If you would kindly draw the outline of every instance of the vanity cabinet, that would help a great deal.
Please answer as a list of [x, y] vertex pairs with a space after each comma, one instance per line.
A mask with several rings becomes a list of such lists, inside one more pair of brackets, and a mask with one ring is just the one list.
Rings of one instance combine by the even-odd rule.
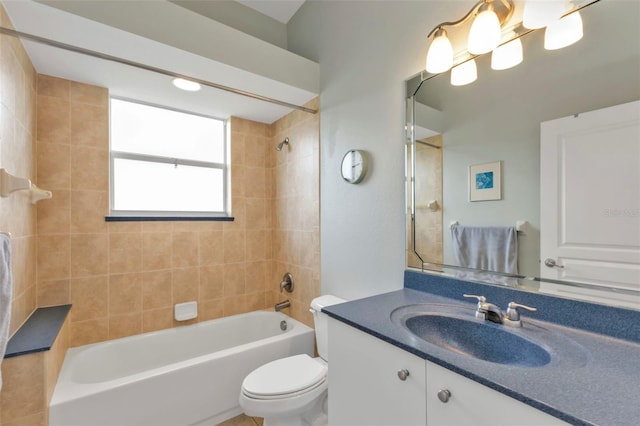
[[[329, 424], [334, 426], [351, 425], [373, 426], [378, 425], [473, 425], [477, 426], [516, 425], [561, 425], [565, 423], [554, 417], [429, 361], [425, 360], [384, 341], [334, 319], [329, 320]], [[449, 392], [448, 401], [445, 390]]]
[[[337, 426], [346, 425], [357, 426], [426, 425], [425, 376], [425, 361], [421, 358], [334, 319], [329, 320], [329, 424]], [[404, 381], [399, 378], [398, 371], [402, 374], [409, 372]]]

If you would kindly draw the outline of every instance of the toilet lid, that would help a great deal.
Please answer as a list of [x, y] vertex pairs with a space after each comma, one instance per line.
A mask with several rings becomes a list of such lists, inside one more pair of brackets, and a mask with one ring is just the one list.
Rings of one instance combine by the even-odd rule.
[[327, 371], [327, 367], [305, 354], [302, 354], [277, 360], [264, 365], [256, 369], [245, 378], [242, 385], [245, 394], [261, 397], [271, 397], [280, 395], [291, 394], [315, 387], [326, 379]]

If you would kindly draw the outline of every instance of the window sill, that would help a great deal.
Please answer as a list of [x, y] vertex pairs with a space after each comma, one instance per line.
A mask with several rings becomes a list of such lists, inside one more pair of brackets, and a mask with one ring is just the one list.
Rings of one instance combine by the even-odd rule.
[[234, 217], [224, 216], [216, 217], [218, 216], [169, 216], [165, 217], [159, 216], [105, 216], [105, 222], [148, 222], [171, 221], [222, 221], [227, 222], [234, 221]]

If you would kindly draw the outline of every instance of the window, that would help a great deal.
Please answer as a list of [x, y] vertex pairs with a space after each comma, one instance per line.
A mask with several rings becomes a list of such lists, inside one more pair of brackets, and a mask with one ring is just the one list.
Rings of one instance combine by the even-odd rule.
[[112, 217], [226, 217], [228, 212], [228, 174], [226, 121], [209, 117], [118, 99], [111, 97], [110, 110], [110, 200]]

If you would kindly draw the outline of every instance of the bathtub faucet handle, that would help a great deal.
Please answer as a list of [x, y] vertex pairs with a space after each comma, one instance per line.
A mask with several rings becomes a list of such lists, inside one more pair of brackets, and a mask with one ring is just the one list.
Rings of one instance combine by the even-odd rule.
[[293, 292], [294, 288], [294, 283], [292, 275], [290, 272], [288, 272], [284, 274], [282, 281], [280, 284], [280, 291], [282, 294], [283, 290], [285, 290], [289, 293]]

